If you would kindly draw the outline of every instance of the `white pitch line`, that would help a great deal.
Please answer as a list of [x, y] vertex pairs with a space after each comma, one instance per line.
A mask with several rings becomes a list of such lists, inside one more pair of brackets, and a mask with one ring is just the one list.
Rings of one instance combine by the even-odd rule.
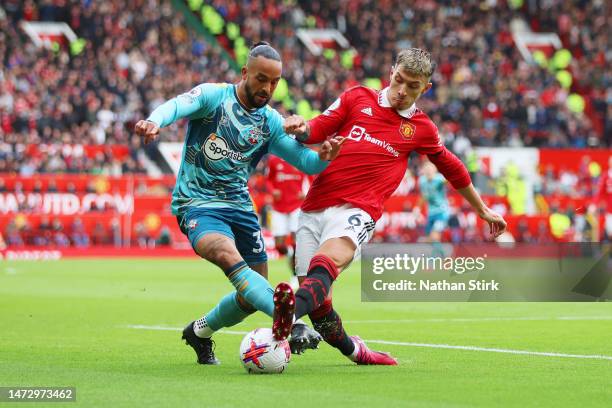
[[383, 324], [402, 323], [431, 323], [466, 322], [506, 321], [534, 321], [561, 320], [565, 321], [570, 320], [574, 321], [587, 320], [612, 320], [612, 316], [566, 316], [556, 317], [553, 316], [549, 317], [493, 317], [471, 318], [438, 318], [416, 319], [377, 320], [351, 320], [345, 321], [345, 323], [366, 324], [370, 323], [375, 324], [379, 323]]
[[176, 331], [183, 330], [180, 328], [168, 327], [162, 326], [158, 326], [138, 325], [129, 325], [126, 327], [133, 329], [151, 330], [166, 331]]
[[545, 356], [554, 357], [590, 359], [595, 359], [612, 360], [612, 356], [600, 355], [586, 355], [570, 354], [550, 352], [540, 352], [521, 350], [490, 348], [471, 346], [465, 346], [441, 344], [415, 343], [407, 342], [399, 342], [380, 340], [365, 340], [366, 342], [391, 345], [417, 347], [466, 350], [471, 351], [480, 351], [501, 353], [527, 355]]
[[[398, 346], [431, 348], [490, 352], [510, 354], [541, 356], [567, 358], [590, 359], [608, 360], [612, 361], [612, 356], [602, 355], [588, 355], [570, 354], [551, 352], [542, 352], [522, 350], [505, 349], [455, 345], [405, 342], [400, 342], [381, 340], [364, 340], [365, 342]], [[153, 330], [172, 331], [180, 331], [182, 328], [159, 326], [135, 325], [128, 325], [127, 327], [133, 329]], [[220, 330], [218, 333], [236, 335], [244, 335], [248, 333], [243, 331], [236, 331]]]

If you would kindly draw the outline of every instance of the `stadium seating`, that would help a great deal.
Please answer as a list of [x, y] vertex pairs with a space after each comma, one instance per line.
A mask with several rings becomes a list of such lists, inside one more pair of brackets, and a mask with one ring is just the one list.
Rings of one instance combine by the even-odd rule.
[[[582, 9], [580, 1], [554, 2], [547, 11], [533, 10], [526, 4], [514, 9], [504, 2], [476, 4], [460, 7], [444, 1], [424, 1], [407, 10], [399, 0], [385, 1], [366, 0], [362, 1], [298, 1], [299, 9], [289, 1], [267, 1], [260, 14], [261, 2], [251, 2], [249, 7], [240, 6], [238, 0], [220, 4], [198, 1], [187, 1], [191, 8], [234, 57], [241, 58], [245, 38], [265, 39], [278, 47], [285, 59], [286, 77], [295, 103], [290, 106], [297, 110], [299, 101], [303, 99], [311, 103], [316, 111], [324, 109], [344, 90], [369, 78], [383, 85], [387, 83], [396, 47], [416, 46], [430, 50], [439, 67], [434, 79], [435, 85], [422, 105], [444, 129], [447, 144], [463, 133], [474, 145], [581, 147], [605, 145], [609, 141], [604, 140], [605, 93], [595, 85], [605, 83], [605, 58], [602, 50], [594, 45], [606, 42], [605, 20], [600, 19], [592, 26], [577, 26], [567, 20], [572, 14], [597, 15], [603, 4], [589, 3]], [[510, 25], [514, 18], [523, 19], [533, 31], [557, 32], [564, 46], [575, 57], [568, 69], [573, 74], [573, 83], [567, 88], [545, 68], [525, 63], [513, 41]], [[295, 35], [296, 27], [339, 28], [358, 52], [347, 60], [341, 53], [328, 53], [316, 58], [300, 45]], [[577, 92], [585, 98], [586, 115], [572, 113], [567, 104], [568, 93]], [[570, 32], [578, 29], [588, 41], [577, 41]], [[259, 18], [273, 20], [275, 24], [260, 24]]]
[[[309, 117], [325, 109], [344, 89], [362, 83], [385, 85], [396, 47], [418, 46], [430, 50], [438, 64], [432, 91], [422, 99], [420, 106], [434, 118], [446, 145], [466, 162], [487, 202], [505, 211], [512, 223], [511, 232], [516, 239], [550, 239], [550, 213], [570, 214], [570, 232], [554, 239], [574, 239], [575, 224], [597, 196], [611, 150], [579, 150], [588, 147], [610, 147], [612, 131], [609, 72], [604, 52], [607, 33], [603, 16], [587, 22], [584, 15], [602, 16], [603, 2], [552, 1], [537, 9], [528, 2], [486, 2], [459, 7], [452, 1], [417, 1], [412, 8], [400, 7], [400, 1], [255, 1], [249, 2], [188, 0], [77, 2], [7, 1], [0, 14], [0, 55], [4, 63], [0, 84], [0, 194], [7, 209], [8, 194], [54, 192], [77, 195], [98, 194], [104, 179], [124, 195], [128, 190], [123, 181], [139, 179], [146, 186], [157, 181], [129, 174], [145, 175], [156, 148], [145, 149], [132, 133], [133, 124], [166, 99], [185, 91], [200, 82], [236, 81], [245, 49], [256, 40], [267, 40], [279, 49], [283, 57], [287, 91], [273, 103], [283, 113], [295, 111]], [[539, 178], [531, 186], [537, 208], [532, 216], [525, 216], [508, 193], [512, 179], [489, 172], [487, 160], [473, 155], [477, 147], [540, 147]], [[510, 23], [519, 19], [535, 32], [556, 32], [572, 59], [567, 68], [572, 80], [569, 86], [554, 74], [550, 64], [533, 65], [526, 63], [513, 42]], [[377, 240], [418, 239], [424, 208], [415, 209], [418, 161], [411, 163], [411, 177], [387, 203], [387, 216], [381, 220]], [[135, 238], [148, 214], [157, 214], [160, 220], [148, 218], [151, 239], [157, 239], [164, 224], [169, 227], [173, 242], [185, 242], [168, 210], [168, 192], [172, 177], [163, 178], [163, 196], [138, 195], [139, 181], [132, 186], [134, 211], [128, 224], [129, 236], [121, 238], [139, 245]], [[73, 43], [49, 49], [34, 46], [20, 25], [21, 21], [51, 21], [67, 23], [79, 39]], [[355, 49], [313, 56], [295, 36], [299, 28], [338, 28]], [[457, 222], [468, 229], [460, 234], [449, 231], [445, 239], [483, 239], [481, 225], [457, 204]], [[33, 228], [37, 228], [43, 214], [20, 208], [0, 213], [0, 229], [6, 241], [7, 229], [16, 212], [27, 218]], [[97, 221], [107, 226], [116, 215], [116, 207], [92, 214], [79, 214], [87, 232], [92, 233]], [[264, 168], [259, 168], [251, 183], [257, 208], [265, 215], [267, 201], [265, 188], [255, 188]], [[179, 142], [183, 139], [183, 122], [162, 131], [164, 141]], [[573, 111], [568, 104], [570, 94], [579, 95], [584, 104], [584, 111]], [[391, 218], [403, 220], [402, 231], [393, 231]], [[600, 227], [607, 210], [598, 202]], [[450, 196], [453, 203], [460, 203], [458, 196]]]

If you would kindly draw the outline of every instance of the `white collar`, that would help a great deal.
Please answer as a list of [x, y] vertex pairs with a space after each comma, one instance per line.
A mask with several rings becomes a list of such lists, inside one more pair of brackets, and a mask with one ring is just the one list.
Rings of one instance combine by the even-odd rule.
[[[390, 108], [391, 105], [388, 99], [388, 87], [380, 91], [378, 98], [378, 102], [380, 106]], [[395, 110], [399, 115], [405, 118], [409, 119], [415, 114], [417, 109], [414, 103], [409, 107], [402, 110]]]

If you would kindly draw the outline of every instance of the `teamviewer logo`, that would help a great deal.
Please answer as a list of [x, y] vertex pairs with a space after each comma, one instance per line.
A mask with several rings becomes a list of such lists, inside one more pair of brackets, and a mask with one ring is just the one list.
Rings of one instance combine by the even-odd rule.
[[360, 141], [365, 133], [365, 128], [358, 126], [353, 126], [350, 132], [349, 131], [348, 139], [354, 140], [356, 141]]

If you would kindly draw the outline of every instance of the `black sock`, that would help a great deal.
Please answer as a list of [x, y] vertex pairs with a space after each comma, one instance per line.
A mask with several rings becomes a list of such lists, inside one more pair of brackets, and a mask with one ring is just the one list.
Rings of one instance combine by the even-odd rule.
[[309, 271], [307, 277], [301, 285], [296, 294], [296, 301], [295, 318], [298, 319], [307, 314], [315, 310], [325, 301], [332, 283], [332, 279], [330, 274], [326, 268], [322, 266], [316, 266]]
[[326, 315], [316, 318], [311, 317], [314, 329], [319, 332], [325, 341], [332, 346], [340, 350], [344, 356], [348, 356], [352, 354], [355, 348], [353, 341], [347, 334], [343, 327], [341, 319], [335, 310], [331, 309]]

